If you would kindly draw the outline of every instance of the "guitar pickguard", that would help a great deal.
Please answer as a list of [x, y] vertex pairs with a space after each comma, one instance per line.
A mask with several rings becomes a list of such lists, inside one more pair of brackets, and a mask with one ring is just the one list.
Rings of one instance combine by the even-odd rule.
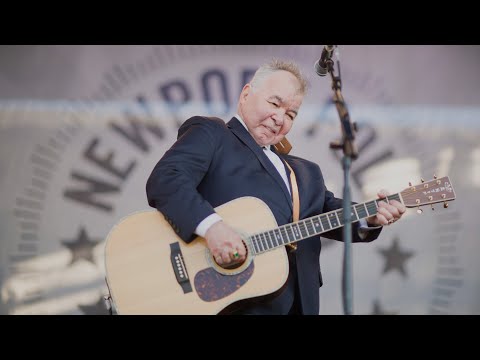
[[197, 273], [194, 280], [194, 286], [200, 299], [207, 302], [217, 301], [218, 300], [226, 297], [233, 293], [243, 286], [252, 276], [254, 269], [254, 262], [252, 261], [248, 267], [241, 273], [233, 275], [229, 275], [221, 274], [212, 268], [205, 268]]

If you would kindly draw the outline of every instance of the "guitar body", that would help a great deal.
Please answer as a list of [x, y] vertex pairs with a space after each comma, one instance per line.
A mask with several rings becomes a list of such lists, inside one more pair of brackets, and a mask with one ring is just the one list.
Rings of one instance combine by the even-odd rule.
[[[116, 311], [121, 314], [218, 314], [234, 307], [241, 301], [272, 294], [281, 288], [286, 282], [289, 272], [287, 255], [284, 247], [277, 248], [254, 257], [249, 248], [246, 261], [234, 269], [225, 269], [216, 264], [208, 249], [204, 238], [198, 237], [189, 244], [180, 239], [158, 210], [148, 210], [130, 215], [119, 222], [111, 231], [106, 239], [105, 262], [107, 283]], [[246, 238], [250, 235], [277, 227], [276, 221], [271, 211], [262, 200], [252, 197], [242, 197], [222, 205], [215, 209], [224, 221]]]

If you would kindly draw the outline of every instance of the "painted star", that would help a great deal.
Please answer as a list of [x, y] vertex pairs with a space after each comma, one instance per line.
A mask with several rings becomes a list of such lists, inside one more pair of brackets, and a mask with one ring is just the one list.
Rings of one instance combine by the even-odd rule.
[[92, 240], [87, 236], [86, 231], [84, 227], [82, 227], [76, 238], [73, 242], [62, 241], [63, 245], [69, 248], [72, 254], [72, 258], [70, 264], [71, 265], [77, 261], [83, 259], [95, 264], [93, 254], [93, 249], [101, 240]]
[[373, 306], [373, 310], [371, 315], [394, 315], [398, 314], [396, 312], [388, 311], [388, 312], [382, 308], [382, 307], [378, 299], [374, 301]]
[[394, 238], [392, 245], [389, 249], [380, 249], [379, 251], [386, 259], [385, 266], [383, 270], [383, 274], [387, 273], [391, 270], [397, 270], [405, 277], [407, 276], [406, 271], [404, 265], [407, 259], [415, 254], [411, 251], [403, 251], [399, 248], [398, 243], [398, 238]]
[[79, 309], [86, 315], [109, 315], [109, 312], [106, 306], [102, 295], [100, 297], [96, 303], [93, 303], [85, 305], [78, 305]]

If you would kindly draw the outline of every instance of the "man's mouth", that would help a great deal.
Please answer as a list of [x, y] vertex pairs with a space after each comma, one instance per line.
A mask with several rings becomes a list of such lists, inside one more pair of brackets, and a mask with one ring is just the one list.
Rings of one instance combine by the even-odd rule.
[[278, 132], [274, 129], [268, 126], [263, 125], [265, 126], [264, 127], [268, 129], [273, 135], [276, 135], [277, 133]]

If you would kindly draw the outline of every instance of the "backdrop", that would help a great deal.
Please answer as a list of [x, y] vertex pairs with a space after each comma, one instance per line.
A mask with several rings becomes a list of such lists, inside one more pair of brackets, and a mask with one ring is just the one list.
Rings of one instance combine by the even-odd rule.
[[[0, 290], [0, 312], [6, 314], [106, 314], [102, 296], [106, 294], [104, 260], [104, 241], [113, 225], [130, 213], [148, 208], [145, 192], [145, 183], [154, 165], [173, 142], [179, 125], [193, 114], [215, 115], [229, 120], [236, 110], [236, 102], [243, 84], [250, 79], [256, 67], [274, 57], [298, 61], [309, 79], [311, 87], [289, 138], [294, 147], [291, 153], [317, 162], [322, 169], [330, 189], [341, 197], [343, 182], [339, 153], [331, 151], [328, 144], [341, 136], [338, 114], [331, 102], [331, 78], [317, 76], [313, 68], [322, 51], [322, 45], [308, 46], [172, 46], [0, 46]], [[381, 187], [395, 193], [434, 176], [449, 176], [457, 197], [445, 210], [441, 204], [424, 207], [423, 215], [410, 208], [402, 221], [386, 228], [376, 242], [352, 246], [354, 314], [480, 314], [479, 227], [475, 209], [480, 197], [480, 46], [340, 46], [336, 57], [340, 62], [343, 92], [352, 120], [358, 123], [357, 145], [360, 157], [353, 163], [351, 176], [352, 196], [355, 201], [372, 200]], [[323, 239], [321, 258], [324, 285], [320, 292], [322, 314], [342, 314], [341, 274], [344, 243]]]

